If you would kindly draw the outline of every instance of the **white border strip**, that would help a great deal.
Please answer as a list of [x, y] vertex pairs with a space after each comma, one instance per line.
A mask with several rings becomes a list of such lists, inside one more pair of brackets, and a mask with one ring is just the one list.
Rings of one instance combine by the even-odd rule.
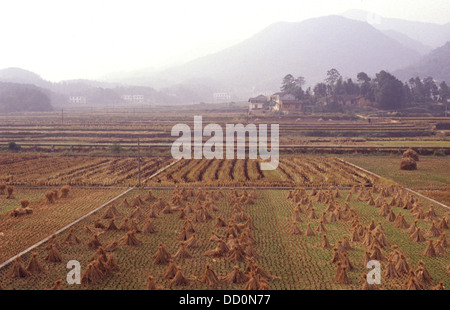
[[428, 200], [432, 202], [441, 206], [450, 210], [450, 207], [444, 204], [437, 201], [417, 192], [415, 192], [415, 191], [408, 188], [404, 188], [408, 191], [419, 196]]
[[[337, 159], [345, 164], [349, 165], [353, 167], [363, 171], [367, 173], [377, 177], [378, 178], [383, 179], [383, 177], [380, 176], [374, 173], [363, 168], [346, 161], [340, 158], [335, 158]], [[386, 178], [384, 178], [384, 179], [388, 179]]]

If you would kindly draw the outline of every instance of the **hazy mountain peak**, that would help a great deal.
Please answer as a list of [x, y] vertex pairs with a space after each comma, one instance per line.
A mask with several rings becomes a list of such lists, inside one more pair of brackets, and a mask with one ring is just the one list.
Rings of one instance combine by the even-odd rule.
[[397, 41], [406, 47], [412, 49], [416, 51], [422, 55], [424, 55], [432, 51], [431, 47], [411, 38], [408, 36], [404, 34], [394, 30], [383, 30], [382, 32], [386, 35]]
[[352, 19], [366, 22], [378, 29], [383, 31], [388, 30], [392, 30], [405, 35], [414, 40], [418, 41], [427, 46], [434, 48], [441, 46], [447, 41], [450, 40], [450, 23], [445, 24], [443, 25], [434, 23], [415, 21], [384, 17], [374, 13], [361, 10], [350, 10], [343, 13], [342, 16]]
[[6, 81], [9, 82], [13, 82], [27, 84], [35, 84], [35, 85], [39, 84], [46, 83], [39, 75], [33, 72], [19, 68], [15, 67], [9, 67], [11, 68], [7, 68], [0, 70], [0, 80]]
[[384, 16], [374, 12], [356, 9], [351, 9], [353, 10], [348, 10], [341, 14], [344, 17], [351, 19], [367, 22], [371, 24], [375, 25], [394, 20], [406, 22], [410, 22], [420, 24], [436, 25], [440, 25], [440, 24], [428, 22], [417, 21], [397, 18], [387, 17]]
[[357, 21], [337, 15], [332, 15], [298, 22], [281, 22], [272, 24], [248, 39], [217, 53], [202, 57], [180, 66], [177, 66], [153, 75], [153, 80], [159, 79], [179, 83], [183, 83], [191, 79], [201, 79], [205, 81], [210, 81], [209, 85], [214, 85], [224, 91], [228, 91], [242, 99], [251, 92], [264, 92], [275, 91], [279, 89], [281, 80], [288, 72], [296, 76], [304, 76], [309, 86], [324, 80], [327, 70], [334, 68], [338, 69], [343, 77], [350, 77], [355, 78], [357, 73], [363, 71], [372, 74], [381, 70], [394, 70], [405, 66], [419, 59], [420, 54], [389, 37], [365, 22]]

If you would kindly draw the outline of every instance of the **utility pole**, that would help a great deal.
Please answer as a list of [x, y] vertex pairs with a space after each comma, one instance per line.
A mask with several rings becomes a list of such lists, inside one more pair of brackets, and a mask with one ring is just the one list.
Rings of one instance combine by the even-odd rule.
[[138, 138], [138, 185], [140, 188], [141, 184], [141, 166], [140, 149], [140, 141]]
[[64, 112], [62, 107], [61, 121], [61, 124], [63, 127], [64, 123]]

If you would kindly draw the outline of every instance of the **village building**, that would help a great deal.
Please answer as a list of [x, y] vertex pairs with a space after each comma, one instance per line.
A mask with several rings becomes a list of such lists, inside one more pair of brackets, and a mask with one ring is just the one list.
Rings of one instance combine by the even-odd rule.
[[122, 100], [123, 100], [128, 103], [144, 103], [144, 95], [138, 95], [132, 94], [134, 95], [123, 95], [121, 96]]
[[302, 111], [305, 104], [306, 103], [302, 101], [297, 99], [296, 98], [293, 94], [285, 92], [279, 92], [277, 93], [276, 93], [271, 96], [271, 100], [275, 102], [278, 107], [278, 110], [285, 111], [292, 111], [290, 112], [298, 111]]
[[218, 93], [213, 93], [213, 97], [215, 102], [229, 102], [231, 99], [231, 94], [227, 92], [216, 92]]
[[248, 100], [249, 104], [249, 111], [258, 110], [262, 110], [264, 109], [264, 105], [268, 103], [268, 97], [267, 97], [263, 95], [259, 95], [259, 96], [252, 98], [251, 98]]
[[74, 104], [86, 104], [87, 101], [85, 96], [69, 96], [69, 103]]

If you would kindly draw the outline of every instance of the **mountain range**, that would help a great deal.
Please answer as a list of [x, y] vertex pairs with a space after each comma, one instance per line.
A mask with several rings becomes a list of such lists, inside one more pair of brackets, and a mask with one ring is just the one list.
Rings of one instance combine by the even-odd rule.
[[248, 39], [236, 45], [215, 54], [206, 56], [177, 67], [166, 70], [153, 75], [156, 79], [171, 80], [177, 79], [180, 83], [194, 79], [206, 81], [222, 86], [226, 91], [245, 96], [251, 89], [254, 93], [263, 90], [276, 90], [280, 85], [282, 78], [289, 73], [295, 76], [303, 76], [310, 86], [325, 79], [327, 71], [334, 67], [345, 77], [356, 77], [357, 73], [363, 71], [371, 75], [383, 69], [392, 70], [399, 69], [416, 61], [421, 57], [420, 53], [405, 46], [366, 23], [349, 19], [339, 16], [328, 16], [297, 23], [280, 22], [270, 26]]
[[430, 53], [422, 57], [419, 61], [400, 70], [395, 71], [394, 74], [399, 78], [403, 80], [418, 76], [423, 77], [431, 76], [438, 81], [446, 81], [448, 85], [450, 81], [450, 41], [445, 44], [445, 45], [434, 50]]
[[381, 31], [391, 30], [402, 34], [434, 49], [443, 45], [450, 40], [450, 22], [443, 25], [433, 23], [429, 23], [392, 18], [387, 18], [370, 12], [359, 10], [349, 10], [342, 14], [344, 17], [369, 23], [375, 28]]
[[[114, 82], [130, 82], [146, 85], [151, 85], [157, 88], [169, 86], [174, 83], [197, 87], [203, 85], [218, 92], [227, 92], [239, 99], [244, 99], [249, 96], [278, 90], [282, 79], [287, 73], [305, 77], [307, 84], [311, 86], [324, 80], [329, 69], [336, 68], [343, 77], [356, 79], [357, 73], [363, 71], [372, 76], [382, 70], [396, 72], [424, 61], [433, 49], [444, 45], [450, 38], [450, 23], [442, 25], [401, 20], [381, 17], [369, 19], [370, 13], [361, 11], [349, 11], [340, 16], [328, 16], [311, 19], [301, 22], [280, 22], [271, 25], [246, 40], [217, 53], [205, 56], [181, 65], [157, 72], [153, 71], [144, 76], [142, 71], [133, 79], [115, 79]], [[428, 71], [417, 71], [413, 73], [422, 76], [429, 75]], [[439, 79], [446, 76], [439, 75]], [[446, 70], [445, 65], [441, 71]], [[407, 76], [403, 80], [411, 78]], [[212, 100], [211, 97], [204, 100]]]
[[91, 88], [113, 88], [122, 84], [145, 86], [163, 90], [166, 95], [158, 98], [172, 98], [177, 97], [184, 102], [212, 101], [214, 92], [225, 92], [232, 95], [232, 100], [245, 100], [250, 96], [279, 90], [282, 79], [286, 74], [305, 77], [307, 85], [311, 86], [324, 80], [329, 69], [336, 68], [344, 78], [356, 79], [357, 73], [364, 71], [371, 76], [382, 70], [392, 72], [405, 81], [414, 76], [426, 77], [430, 75], [437, 79], [450, 81], [450, 43], [450, 23], [442, 25], [385, 18], [361, 11], [349, 11], [339, 15], [315, 18], [299, 22], [279, 22], [271, 25], [242, 42], [223, 50], [165, 70], [144, 69], [124, 75], [117, 73], [101, 81], [76, 80], [59, 83], [51, 83], [44, 80], [34, 73], [13, 69], [0, 70], [0, 81], [32, 84], [60, 93], [68, 94], [76, 88], [79, 93]]

